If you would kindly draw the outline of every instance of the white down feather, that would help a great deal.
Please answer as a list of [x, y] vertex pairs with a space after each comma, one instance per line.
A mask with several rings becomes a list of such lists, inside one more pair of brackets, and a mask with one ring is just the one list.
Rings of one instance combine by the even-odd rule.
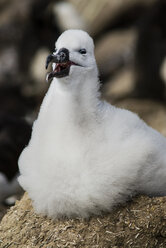
[[[89, 35], [85, 32], [80, 30], [68, 30], [63, 33], [56, 42], [56, 49], [67, 48], [69, 51], [70, 60], [82, 66], [71, 65], [69, 76], [62, 78], [54, 78], [46, 95], [43, 101], [38, 117], [33, 126], [32, 136], [28, 146], [23, 151], [20, 157], [19, 162], [20, 174], [19, 181], [22, 187], [26, 190], [33, 201], [34, 206], [37, 212], [56, 218], [62, 216], [79, 216], [86, 217], [92, 214], [97, 214], [103, 211], [110, 211], [113, 206], [124, 201], [137, 193], [144, 193], [150, 195], [166, 195], [166, 139], [158, 132], [148, 126], [135, 114], [129, 111], [115, 107], [104, 101], [100, 100], [98, 74], [97, 66], [94, 55], [94, 47], [93, 42]], [[86, 55], [79, 54], [78, 50], [84, 47], [87, 51]]]

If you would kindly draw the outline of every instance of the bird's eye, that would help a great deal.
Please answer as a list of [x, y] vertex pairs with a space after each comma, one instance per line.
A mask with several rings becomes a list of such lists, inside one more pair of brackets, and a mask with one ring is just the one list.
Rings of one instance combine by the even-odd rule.
[[81, 54], [86, 54], [87, 53], [86, 49], [80, 49], [79, 52]]

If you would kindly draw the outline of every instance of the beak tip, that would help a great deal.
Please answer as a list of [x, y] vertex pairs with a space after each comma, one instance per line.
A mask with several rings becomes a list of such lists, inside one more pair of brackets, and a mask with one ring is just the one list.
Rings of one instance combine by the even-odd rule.
[[54, 77], [54, 73], [52, 72], [48, 72], [46, 75], [46, 82], [47, 82]]
[[47, 72], [46, 79], [47, 84], [49, 80], [49, 74]]
[[46, 59], [45, 68], [47, 69], [50, 62], [53, 60], [54, 56], [51, 54], [52, 55], [48, 55]]

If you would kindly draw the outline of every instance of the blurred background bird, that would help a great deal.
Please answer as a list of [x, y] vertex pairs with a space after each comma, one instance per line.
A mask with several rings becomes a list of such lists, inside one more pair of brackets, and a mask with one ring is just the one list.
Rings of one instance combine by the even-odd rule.
[[[166, 95], [166, 4], [165, 0], [138, 0], [134, 1], [130, 0], [119, 1], [115, 0], [94, 0], [90, 1], [86, 0], [67, 0], [63, 1], [53, 0], [0, 0], [0, 7], [0, 116], [0, 171], [5, 177], [9, 184], [17, 174], [18, 170], [17, 162], [19, 155], [28, 142], [30, 137], [32, 123], [36, 117], [41, 102], [49, 85], [45, 83], [45, 60], [48, 55], [54, 49], [54, 42], [63, 30], [76, 28], [82, 29], [88, 32], [94, 39], [96, 47], [95, 53], [100, 74], [102, 97], [118, 106], [127, 108], [138, 113], [150, 125], [166, 135], [166, 104], [165, 106]], [[0, 210], [4, 211], [4, 206], [1, 205]]]

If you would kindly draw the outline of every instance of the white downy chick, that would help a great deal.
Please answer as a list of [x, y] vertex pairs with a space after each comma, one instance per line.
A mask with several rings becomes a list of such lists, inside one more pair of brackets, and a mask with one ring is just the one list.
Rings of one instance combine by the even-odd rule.
[[33, 126], [32, 136], [28, 146], [23, 151], [20, 157], [19, 162], [20, 174], [19, 181], [21, 185], [28, 193], [32, 200], [36, 211], [54, 218], [65, 216], [71, 217], [76, 216], [87, 217], [92, 214], [98, 214], [104, 211], [110, 211], [112, 207], [116, 204], [122, 203], [130, 197], [138, 193], [152, 195], [166, 195], [166, 139], [161, 134], [145, 124], [137, 115], [129, 111], [115, 107], [104, 101], [100, 100], [98, 73], [97, 67], [94, 55], [94, 46], [92, 38], [85, 32], [80, 30], [67, 30], [57, 39], [55, 52], [49, 56], [46, 63], [53, 62], [53, 71], [48, 74], [48, 79], [54, 78], [41, 106], [38, 117]]

